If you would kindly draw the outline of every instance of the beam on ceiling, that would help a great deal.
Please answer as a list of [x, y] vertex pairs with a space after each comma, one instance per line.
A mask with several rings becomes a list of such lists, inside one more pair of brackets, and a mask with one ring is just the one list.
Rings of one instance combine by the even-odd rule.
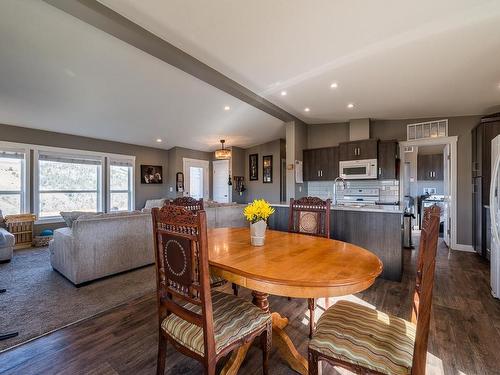
[[166, 41], [95, 0], [42, 0], [47, 3], [139, 49], [191, 75], [285, 122], [294, 121], [302, 124], [303, 121], [238, 83]]

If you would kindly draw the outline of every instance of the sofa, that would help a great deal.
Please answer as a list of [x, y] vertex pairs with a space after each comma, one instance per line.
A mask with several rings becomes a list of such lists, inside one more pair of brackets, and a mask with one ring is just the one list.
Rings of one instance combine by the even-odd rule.
[[0, 227], [0, 262], [6, 262], [10, 261], [13, 255], [13, 251], [15, 243], [15, 239], [14, 235], [10, 233], [5, 229]]
[[72, 222], [72, 226], [54, 230], [54, 238], [49, 242], [50, 261], [53, 268], [77, 286], [97, 279], [151, 264], [155, 262], [151, 214], [147, 212], [136, 211], [129, 212], [82, 215]]

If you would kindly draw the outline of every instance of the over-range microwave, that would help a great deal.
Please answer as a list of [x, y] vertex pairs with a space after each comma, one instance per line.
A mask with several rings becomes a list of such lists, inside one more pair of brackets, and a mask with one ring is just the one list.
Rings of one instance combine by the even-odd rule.
[[377, 179], [377, 159], [366, 159], [362, 160], [339, 161], [339, 173], [341, 178], [348, 179]]

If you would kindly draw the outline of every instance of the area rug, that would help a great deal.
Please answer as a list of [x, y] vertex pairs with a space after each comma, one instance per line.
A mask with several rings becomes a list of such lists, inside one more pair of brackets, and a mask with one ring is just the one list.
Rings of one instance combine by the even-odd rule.
[[81, 287], [77, 288], [51, 267], [49, 257], [49, 251], [47, 247], [43, 248], [20, 250], [14, 252], [14, 256], [10, 263], [0, 264], [0, 289], [4, 288], [8, 291], [0, 295], [0, 334], [12, 331], [19, 331], [19, 336], [8, 340], [0, 341], [0, 352], [18, 344], [92, 316], [151, 292], [155, 289], [155, 270], [153, 266], [149, 266], [103, 279]]

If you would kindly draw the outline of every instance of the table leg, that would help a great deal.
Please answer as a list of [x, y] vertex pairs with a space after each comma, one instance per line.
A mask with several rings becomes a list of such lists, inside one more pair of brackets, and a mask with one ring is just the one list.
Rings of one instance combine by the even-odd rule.
[[[292, 369], [299, 373], [304, 375], [308, 374], [308, 364], [307, 359], [302, 356], [297, 350], [289, 337], [285, 332], [284, 329], [288, 324], [288, 320], [286, 317], [282, 317], [279, 313], [273, 311], [272, 315], [273, 335], [273, 345], [276, 346], [280, 355], [289, 365]], [[236, 374], [243, 361], [250, 346], [250, 344], [245, 344], [232, 354], [221, 373], [224, 375], [229, 375]], [[252, 292], [253, 298], [252, 302], [264, 311], [269, 312], [269, 307], [268, 294], [255, 291]]]

